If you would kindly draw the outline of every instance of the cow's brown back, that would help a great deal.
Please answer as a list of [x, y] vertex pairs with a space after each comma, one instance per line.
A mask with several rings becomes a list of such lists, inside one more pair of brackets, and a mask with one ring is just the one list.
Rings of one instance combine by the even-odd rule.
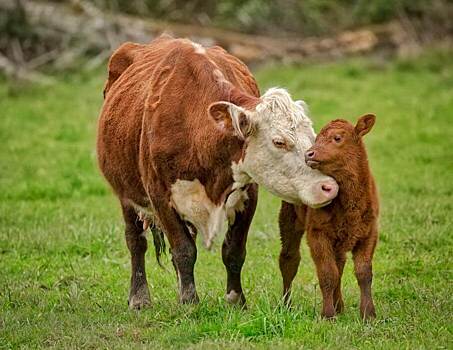
[[[147, 45], [125, 43], [112, 56], [109, 63], [109, 76], [104, 89], [105, 99], [99, 122], [97, 150], [100, 168], [120, 199], [129, 199], [140, 204], [147, 195], [143, 184], [151, 174], [149, 173], [150, 160], [167, 164], [170, 168], [166, 174], [161, 174], [171, 179], [197, 177], [210, 189], [214, 198], [221, 194], [220, 186], [216, 192], [216, 183], [209, 183], [207, 175], [225, 154], [218, 153], [225, 138], [217, 129], [207, 113], [207, 108], [211, 102], [230, 99], [231, 87], [226, 84], [220, 84], [212, 73], [213, 69], [218, 69], [235, 88], [258, 98], [259, 92], [255, 81], [245, 65], [219, 47], [209, 48], [203, 53], [197, 53], [190, 41], [183, 39], [173, 39], [169, 37], [161, 37]], [[233, 147], [240, 148], [239, 144]]]

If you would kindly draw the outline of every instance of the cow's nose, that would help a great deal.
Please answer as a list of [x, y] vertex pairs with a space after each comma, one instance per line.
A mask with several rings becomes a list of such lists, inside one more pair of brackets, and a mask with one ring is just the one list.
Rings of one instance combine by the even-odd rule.
[[308, 150], [305, 154], [305, 160], [308, 160], [313, 159], [315, 155], [315, 151], [311, 150]]
[[338, 185], [335, 181], [331, 180], [330, 181], [326, 181], [321, 184], [321, 190], [324, 196], [327, 200], [331, 200], [337, 196], [338, 192]]
[[333, 190], [333, 186], [327, 184], [323, 184], [321, 187], [322, 191], [326, 192], [324, 193], [329, 193]]

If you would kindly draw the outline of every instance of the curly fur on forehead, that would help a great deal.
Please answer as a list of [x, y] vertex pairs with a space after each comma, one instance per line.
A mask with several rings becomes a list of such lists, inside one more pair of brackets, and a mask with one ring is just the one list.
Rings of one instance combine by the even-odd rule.
[[294, 102], [289, 93], [285, 89], [279, 88], [270, 88], [261, 98], [262, 102], [257, 106], [256, 110], [270, 121], [274, 122], [283, 121], [289, 122], [291, 127], [295, 128], [301, 124], [308, 127], [312, 127], [312, 123], [308, 115], [308, 107], [304, 101], [300, 101]]
[[348, 130], [352, 131], [354, 128], [354, 126], [348, 121], [344, 119], [336, 119], [331, 121], [321, 129], [320, 134], [322, 134], [332, 129], [339, 129]]

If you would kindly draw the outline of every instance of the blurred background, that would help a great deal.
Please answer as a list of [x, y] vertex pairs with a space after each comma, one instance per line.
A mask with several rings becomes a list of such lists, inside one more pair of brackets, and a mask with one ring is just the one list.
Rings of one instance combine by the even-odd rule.
[[[0, 0], [0, 349], [34, 348], [77, 349], [170, 349], [361, 349], [452, 349], [453, 213], [453, 2], [445, 0], [218, 0], [97, 0], [49, 1], [27, 0]], [[248, 303], [248, 310], [231, 309], [224, 303], [225, 271], [220, 255], [222, 237], [218, 237], [211, 252], [199, 247], [195, 274], [201, 302], [196, 306], [183, 307], [177, 303], [177, 284], [169, 253], [163, 260], [164, 270], [157, 265], [151, 243], [147, 253], [147, 271], [153, 306], [138, 313], [127, 310], [130, 258], [124, 239], [124, 225], [117, 200], [98, 170], [95, 150], [97, 117], [101, 108], [109, 55], [124, 41], [147, 43], [162, 32], [192, 39], [207, 46], [218, 44], [246, 62], [263, 92], [272, 85], [287, 88], [294, 98], [307, 101], [316, 132], [331, 119], [342, 117], [355, 123], [359, 115], [369, 112], [377, 114], [377, 123], [365, 140], [371, 165], [381, 197], [380, 240], [373, 264], [374, 273], [373, 288], [378, 317], [375, 323], [364, 324], [358, 315], [359, 292], [350, 260], [346, 266], [343, 282], [346, 312], [333, 323], [319, 320], [321, 298], [314, 265], [304, 241], [301, 248], [302, 261], [294, 283], [292, 309], [282, 307], [278, 259], [280, 247], [277, 222], [280, 200], [262, 189], [249, 235], [242, 280]]]
[[65, 1], [13, 0], [1, 0], [0, 5], [0, 71], [9, 77], [26, 80], [44, 80], [42, 69], [64, 70], [76, 66], [80, 67], [80, 58], [89, 69], [102, 64], [119, 44], [127, 40], [144, 43], [163, 32], [192, 38], [206, 45], [219, 44], [249, 64], [272, 60], [287, 62], [298, 62], [311, 57], [337, 58], [346, 55], [379, 52], [387, 54], [409, 55], [419, 52], [422, 46], [450, 41], [453, 30], [453, 2], [446, 0], [282, 0], [222, 0], [218, 1], [200, 0], [69, 0]]

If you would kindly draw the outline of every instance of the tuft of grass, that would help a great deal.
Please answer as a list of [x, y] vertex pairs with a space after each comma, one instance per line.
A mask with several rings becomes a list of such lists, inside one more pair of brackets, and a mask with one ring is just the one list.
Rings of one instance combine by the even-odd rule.
[[129, 280], [129, 259], [123, 236], [123, 228], [118, 203], [97, 170], [94, 151], [96, 120], [102, 101], [103, 72], [76, 74], [60, 78], [52, 88], [24, 87], [10, 95], [8, 83], [0, 81], [1, 138], [0, 164], [0, 348], [185, 348], [272, 349], [312, 348], [333, 349], [356, 348], [452, 348], [452, 308], [453, 152], [453, 63], [446, 54], [434, 53], [416, 59], [382, 64], [371, 59], [353, 59], [339, 62], [296, 66], [268, 66], [255, 72], [262, 89], [276, 85], [287, 87], [295, 97], [307, 100], [317, 131], [330, 119], [341, 117], [354, 121], [365, 112], [377, 113], [377, 125], [366, 138], [371, 165], [379, 186], [382, 205], [380, 240], [374, 262], [374, 293], [378, 316], [374, 323], [362, 323], [358, 313], [359, 292], [349, 261], [344, 274], [345, 313], [331, 323], [318, 318], [321, 299], [313, 264], [304, 242], [300, 268], [294, 284], [293, 308], [288, 311], [281, 303], [281, 282], [277, 259], [279, 251], [277, 220], [279, 200], [262, 190], [250, 234], [243, 279], [249, 309], [243, 311], [227, 306], [223, 299], [226, 278], [220, 255], [220, 238], [212, 251], [199, 250], [196, 277], [201, 303], [195, 306], [182, 306], [177, 303], [176, 280], [169, 258], [164, 259], [165, 270], [158, 268], [152, 248], [148, 253], [147, 264], [153, 307], [140, 312], [129, 311], [126, 303]]

